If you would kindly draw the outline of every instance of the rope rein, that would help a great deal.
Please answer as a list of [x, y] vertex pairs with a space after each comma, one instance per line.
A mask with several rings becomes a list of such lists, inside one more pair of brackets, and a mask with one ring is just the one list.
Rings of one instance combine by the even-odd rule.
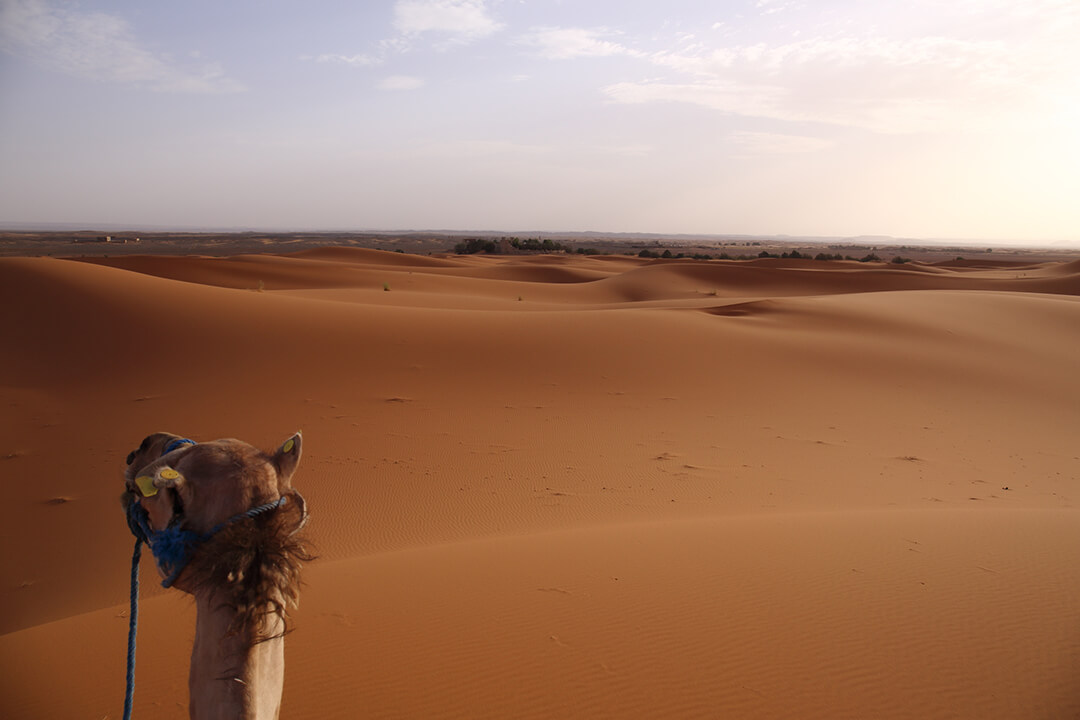
[[136, 640], [138, 617], [139, 566], [143, 541], [141, 537], [136, 537], [132, 560], [128, 640], [127, 654], [126, 690], [123, 716], [123, 720], [130, 720], [132, 710], [134, 691]]

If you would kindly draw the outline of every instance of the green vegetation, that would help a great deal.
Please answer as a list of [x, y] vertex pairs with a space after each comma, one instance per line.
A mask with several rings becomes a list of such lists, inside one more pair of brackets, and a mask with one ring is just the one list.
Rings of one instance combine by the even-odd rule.
[[[607, 253], [590, 247], [571, 247], [549, 238], [523, 238], [503, 236], [498, 238], [490, 237], [467, 238], [456, 244], [453, 249], [456, 254], [499, 254], [562, 253], [582, 255], [602, 255]], [[718, 254], [673, 252], [672, 248], [665, 248], [658, 243], [652, 247], [642, 249], [636, 253], [637, 257], [649, 259], [738, 260], [742, 261], [768, 258], [787, 259], [812, 259], [818, 261], [833, 261], [884, 262], [876, 253], [871, 252], [859, 258], [838, 253], [820, 252], [814, 255], [795, 249], [778, 253], [763, 249], [755, 254], [742, 254], [734, 256], [724, 251]], [[896, 256], [891, 262], [898, 264], [911, 262], [910, 258]], [[760, 242], [743, 242], [744, 247], [761, 246]], [[635, 254], [631, 250], [628, 255]]]
[[[528, 238], [523, 240], [516, 237], [508, 237], [504, 236], [497, 240], [489, 238], [469, 238], [455, 245], [454, 252], [458, 254], [474, 254], [478, 253], [493, 254], [507, 254], [515, 252], [549, 253], [558, 252], [571, 252], [570, 248], [549, 238]], [[584, 254], [597, 254], [594, 250]]]
[[498, 246], [494, 240], [478, 238], [471, 238], [455, 245], [454, 252], [458, 254], [474, 254], [482, 252], [492, 254], [498, 252]]
[[[659, 251], [645, 248], [639, 251], [636, 256], [643, 258], [662, 258], [708, 260], [716, 259], [723, 260], [737, 260], [742, 261], [771, 258], [778, 259], [811, 259], [819, 261], [835, 261], [882, 262], [881, 258], [874, 253], [870, 253], [861, 258], [843, 255], [839, 253], [832, 254], [824, 252], [818, 253], [812, 257], [807, 253], [796, 250], [786, 251], [779, 254], [763, 250], [754, 255], [742, 255], [733, 256], [725, 252], [715, 255], [700, 253], [689, 255], [684, 253], [672, 254], [670, 250]], [[892, 262], [912, 262], [910, 258], [897, 258]]]
[[759, 258], [807, 259], [809, 259], [809, 255], [804, 255], [797, 250], [793, 250], [789, 252], [784, 252], [778, 255], [774, 253], [770, 253], [767, 251], [761, 251], [758, 255]]
[[[662, 253], [647, 249], [642, 249], [636, 256], [643, 258], [687, 259], [704, 260], [721, 259], [728, 260], [735, 259], [725, 253], [715, 256], [709, 254], [699, 253], [688, 255], [684, 253], [672, 254], [669, 248]], [[748, 259], [745, 257], [741, 257], [737, 259]]]

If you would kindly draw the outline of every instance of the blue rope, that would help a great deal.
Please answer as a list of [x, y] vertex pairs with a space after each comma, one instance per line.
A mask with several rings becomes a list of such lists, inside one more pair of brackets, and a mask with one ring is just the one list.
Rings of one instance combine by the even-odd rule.
[[127, 659], [126, 691], [123, 716], [123, 720], [130, 720], [133, 706], [135, 668], [136, 640], [138, 617], [139, 568], [143, 539], [140, 537], [136, 537], [132, 560], [130, 602]]
[[232, 523], [247, 518], [253, 518], [261, 514], [278, 508], [287, 502], [287, 496], [282, 495], [278, 500], [261, 505], [238, 514], [217, 525], [199, 539], [205, 541]]

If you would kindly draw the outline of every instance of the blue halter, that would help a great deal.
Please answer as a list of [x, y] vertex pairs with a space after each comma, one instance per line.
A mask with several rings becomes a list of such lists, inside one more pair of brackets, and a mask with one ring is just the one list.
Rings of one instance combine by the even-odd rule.
[[184, 528], [179, 524], [171, 525], [163, 530], [157, 531], [150, 526], [148, 513], [139, 502], [133, 502], [128, 505], [127, 512], [128, 525], [137, 540], [144, 542], [149, 546], [159, 568], [166, 577], [161, 584], [167, 588], [171, 586], [190, 561], [198, 547], [229, 525], [235, 522], [277, 509], [287, 502], [287, 496], [281, 496], [278, 500], [264, 504], [238, 514], [215, 526], [208, 533], [198, 533]]
[[168, 443], [163, 450], [161, 454], [163, 456], [175, 449], [184, 445], [196, 445], [196, 442], [186, 438], [179, 438]]
[[[202, 534], [182, 528], [179, 524], [170, 526], [160, 531], [155, 531], [150, 525], [147, 511], [142, 507], [141, 503], [133, 502], [127, 507], [127, 519], [129, 527], [136, 538], [149, 546], [159, 568], [165, 576], [161, 586], [169, 588], [189, 562], [198, 546], [233, 522], [260, 514], [278, 508], [287, 501], [284, 495], [278, 501], [262, 505], [232, 517], [214, 527], [208, 533]], [[161, 452], [162, 457], [185, 445], [198, 445], [195, 441], [185, 438], [177, 438], [168, 443]]]

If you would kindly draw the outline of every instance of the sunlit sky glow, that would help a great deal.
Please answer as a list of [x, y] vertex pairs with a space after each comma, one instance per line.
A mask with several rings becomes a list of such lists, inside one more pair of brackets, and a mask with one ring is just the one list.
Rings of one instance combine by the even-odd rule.
[[1080, 244], [1080, 3], [1073, 0], [744, 0], [739, 1], [533, 0], [262, 1], [0, 0], [0, 222], [84, 223], [218, 228], [511, 230], [769, 234], [959, 238]]

